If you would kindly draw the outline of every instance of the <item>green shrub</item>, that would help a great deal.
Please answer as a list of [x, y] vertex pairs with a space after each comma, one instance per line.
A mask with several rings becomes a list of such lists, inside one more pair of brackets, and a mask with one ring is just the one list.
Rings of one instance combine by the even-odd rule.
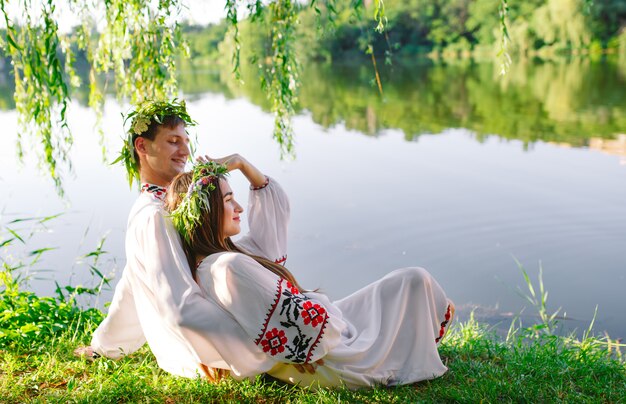
[[[98, 309], [92, 308], [84, 310], [77, 306], [75, 297], [41, 297], [30, 291], [20, 290], [20, 285], [13, 277], [10, 268], [5, 267], [0, 273], [0, 290], [2, 294], [0, 301], [0, 349], [11, 347], [29, 347], [43, 343], [67, 331], [82, 332], [103, 320], [103, 315]], [[82, 294], [81, 287], [74, 290], [76, 295]]]

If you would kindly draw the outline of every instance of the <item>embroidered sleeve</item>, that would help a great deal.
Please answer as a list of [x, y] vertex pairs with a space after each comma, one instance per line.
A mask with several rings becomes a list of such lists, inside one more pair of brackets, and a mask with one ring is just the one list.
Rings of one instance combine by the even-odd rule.
[[290, 205], [287, 195], [278, 182], [272, 178], [268, 177], [267, 184], [260, 189], [251, 191], [249, 195], [247, 214], [249, 229], [249, 233], [235, 242], [238, 246], [248, 252], [263, 257], [280, 264], [284, 264], [287, 258], [287, 235], [290, 216]]
[[275, 299], [267, 310], [267, 315], [260, 329], [259, 337], [254, 341], [266, 354], [294, 363], [306, 363], [310, 362], [315, 349], [323, 336], [328, 319], [328, 314], [322, 305], [311, 300], [302, 294], [287, 280], [281, 278], [277, 280]]
[[342, 323], [340, 318], [336, 321], [335, 310], [325, 297], [310, 297], [302, 293], [292, 284], [268, 270], [246, 255], [235, 253], [222, 253], [218, 256], [210, 258], [210, 265], [207, 260], [198, 269], [198, 277], [200, 282], [206, 289], [245, 331], [250, 343], [254, 343], [262, 353], [274, 361], [285, 363], [304, 363], [313, 362], [325, 356], [340, 340]]

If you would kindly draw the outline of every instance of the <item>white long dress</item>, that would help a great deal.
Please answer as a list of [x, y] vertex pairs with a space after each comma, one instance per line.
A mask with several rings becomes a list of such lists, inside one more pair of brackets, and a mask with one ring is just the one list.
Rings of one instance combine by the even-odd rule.
[[[203, 260], [197, 269], [198, 281], [209, 299], [224, 309], [273, 364], [267, 373], [284, 381], [318, 387], [343, 385], [354, 388], [376, 385], [391, 385], [411, 383], [440, 376], [447, 371], [438, 354], [437, 345], [447, 326], [450, 318], [449, 303], [443, 290], [427, 271], [421, 268], [404, 268], [393, 272], [342, 300], [331, 302], [327, 296], [313, 292], [302, 293], [287, 281], [274, 274], [246, 255], [232, 252], [212, 254]], [[236, 362], [225, 361], [230, 368], [234, 367], [245, 374], [261, 373], [255, 366], [256, 350], [251, 352], [242, 347]], [[263, 223], [269, 227], [275, 225], [285, 231], [288, 211], [270, 208], [271, 200], [266, 200], [262, 209], [277, 213]], [[325, 365], [317, 367], [315, 374], [299, 373], [291, 363], [313, 363], [322, 358]], [[260, 206], [253, 199], [249, 205], [253, 214], [260, 212]], [[254, 248], [245, 238], [239, 245], [255, 253]], [[275, 200], [284, 203], [287, 195], [283, 195]], [[277, 186], [276, 196], [283, 191]]]
[[[378, 281], [339, 301], [332, 302], [323, 294], [311, 292], [301, 293], [287, 281], [276, 276], [246, 255], [230, 252], [210, 255], [198, 267], [198, 279], [209, 297], [223, 307], [275, 364], [267, 373], [281, 380], [315, 387], [344, 385], [353, 388], [377, 385], [391, 385], [411, 383], [440, 376], [448, 369], [441, 362], [437, 349], [437, 342], [448, 322], [450, 316], [448, 302], [442, 289], [424, 268], [407, 268], [394, 271]], [[317, 367], [315, 374], [300, 373], [288, 363], [310, 363], [322, 358], [325, 365]], [[248, 361], [248, 352], [242, 350], [236, 364], [239, 369], [245, 368]]]

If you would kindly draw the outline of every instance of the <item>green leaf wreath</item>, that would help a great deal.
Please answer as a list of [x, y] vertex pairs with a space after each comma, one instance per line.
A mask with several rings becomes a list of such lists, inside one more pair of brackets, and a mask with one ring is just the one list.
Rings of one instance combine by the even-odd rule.
[[192, 181], [181, 203], [170, 215], [175, 228], [184, 239], [189, 243], [191, 235], [195, 229], [201, 222], [202, 210], [210, 211], [209, 198], [211, 192], [214, 191], [219, 184], [219, 178], [229, 174], [226, 165], [222, 165], [211, 161], [204, 163], [197, 163], [193, 168]]
[[174, 99], [170, 101], [160, 100], [153, 100], [144, 102], [138, 105], [136, 109], [127, 114], [124, 118], [124, 127], [130, 120], [130, 125], [122, 148], [118, 157], [112, 164], [122, 163], [126, 169], [129, 186], [132, 187], [133, 181], [140, 181], [139, 167], [135, 159], [134, 152], [133, 136], [140, 136], [147, 131], [150, 124], [154, 122], [161, 124], [166, 116], [176, 116], [183, 120], [186, 126], [194, 126], [197, 124], [190, 116], [187, 111], [185, 101]]

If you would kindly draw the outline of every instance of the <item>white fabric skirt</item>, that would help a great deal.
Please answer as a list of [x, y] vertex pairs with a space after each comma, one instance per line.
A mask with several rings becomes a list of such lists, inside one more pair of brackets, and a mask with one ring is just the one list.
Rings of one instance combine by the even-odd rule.
[[[340, 386], [355, 388], [379, 385], [392, 385], [407, 384], [438, 377], [447, 371], [439, 356], [437, 345], [449, 324], [451, 307], [443, 290], [433, 277], [423, 268], [403, 268], [395, 271], [341, 300], [332, 303], [340, 310], [347, 325], [341, 335], [341, 342], [323, 357], [324, 365], [317, 367], [315, 375], [299, 373], [293, 365], [278, 364], [268, 372], [271, 376], [290, 383], [319, 387]], [[316, 293], [307, 293], [312, 298]]]

